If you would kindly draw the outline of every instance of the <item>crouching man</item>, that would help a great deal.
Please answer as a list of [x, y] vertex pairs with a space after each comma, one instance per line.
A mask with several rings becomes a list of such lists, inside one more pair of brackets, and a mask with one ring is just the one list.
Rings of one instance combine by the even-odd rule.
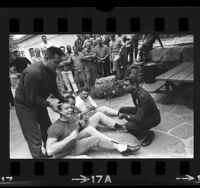
[[120, 108], [119, 113], [119, 120], [124, 118], [128, 121], [125, 124], [126, 129], [137, 138], [140, 140], [143, 140], [141, 144], [143, 147], [147, 146], [151, 144], [155, 136], [154, 132], [149, 130], [153, 127], [157, 126], [160, 122], [161, 120], [160, 113], [153, 99], [149, 93], [145, 90], [143, 88], [139, 87], [137, 77], [133, 75], [132, 75], [128, 77], [124, 83], [124, 88], [127, 92], [131, 94], [135, 107], [124, 107]]
[[91, 126], [86, 127], [85, 121], [79, 119], [74, 112], [74, 106], [68, 103], [64, 103], [59, 106], [61, 117], [49, 127], [48, 132], [48, 137], [46, 147], [47, 145], [47, 153], [55, 158], [63, 158], [68, 155], [75, 156], [85, 154], [88, 150], [96, 148], [103, 149], [111, 150], [115, 150], [119, 151], [122, 155], [126, 156], [134, 153], [140, 149], [140, 145], [132, 146], [127, 145], [123, 144], [119, 144], [108, 137], [101, 133]]

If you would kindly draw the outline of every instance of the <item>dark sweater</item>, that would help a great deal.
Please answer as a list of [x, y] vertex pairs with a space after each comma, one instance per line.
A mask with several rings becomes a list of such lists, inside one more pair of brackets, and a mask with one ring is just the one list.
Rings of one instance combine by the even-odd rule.
[[59, 93], [56, 82], [56, 73], [55, 73], [48, 68], [44, 66], [42, 62], [36, 62], [28, 67], [24, 70], [17, 88], [15, 94], [15, 100], [20, 103], [28, 107], [35, 108], [33, 109], [43, 108], [47, 106], [49, 102], [46, 100], [51, 93], [57, 98], [61, 101], [64, 101], [64, 97]]
[[139, 124], [145, 123], [148, 119], [156, 120], [160, 118], [160, 113], [152, 97], [149, 93], [148, 91], [144, 90], [144, 89], [139, 87], [137, 91], [137, 92], [131, 94], [132, 96], [132, 98], [137, 110], [136, 111], [136, 115], [132, 116], [131, 114], [130, 117], [131, 118], [125, 118], [129, 121], [134, 123]]

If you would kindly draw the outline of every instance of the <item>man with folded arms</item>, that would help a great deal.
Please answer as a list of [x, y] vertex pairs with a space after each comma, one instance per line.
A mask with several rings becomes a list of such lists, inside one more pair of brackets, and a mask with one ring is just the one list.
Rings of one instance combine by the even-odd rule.
[[85, 120], [80, 120], [74, 112], [74, 106], [68, 103], [64, 103], [59, 106], [61, 117], [49, 127], [48, 131], [47, 148], [47, 153], [55, 158], [64, 158], [69, 155], [71, 156], [75, 156], [84, 154], [88, 151], [96, 148], [101, 149], [112, 150], [116, 150], [125, 156], [133, 154], [140, 149], [139, 145], [134, 146], [130, 146], [125, 144], [120, 144], [114, 141], [105, 135], [98, 131], [92, 126], [86, 126]]

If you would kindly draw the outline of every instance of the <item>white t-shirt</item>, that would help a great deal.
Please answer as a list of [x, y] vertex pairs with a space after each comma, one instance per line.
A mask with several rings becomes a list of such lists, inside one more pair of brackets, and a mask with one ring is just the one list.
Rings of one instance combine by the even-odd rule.
[[81, 96], [77, 96], [76, 98], [76, 102], [75, 106], [79, 108], [82, 112], [88, 110], [88, 107], [92, 106], [96, 108], [97, 108], [97, 105], [89, 95], [88, 98], [85, 100], [83, 100], [79, 97]]
[[43, 51], [43, 48], [46, 48], [44, 47], [48, 48], [54, 45], [52, 45], [52, 44], [48, 42], [46, 43], [42, 42], [42, 45], [41, 43], [40, 47]]

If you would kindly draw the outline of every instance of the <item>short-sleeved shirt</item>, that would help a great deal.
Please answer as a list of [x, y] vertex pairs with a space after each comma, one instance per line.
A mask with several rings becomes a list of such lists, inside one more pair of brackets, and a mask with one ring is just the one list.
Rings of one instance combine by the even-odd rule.
[[78, 72], [82, 72], [83, 70], [83, 55], [80, 53], [76, 54], [78, 55], [74, 54], [72, 55], [73, 67], [74, 70]]
[[48, 48], [54, 45], [52, 45], [52, 44], [48, 42], [46, 43], [42, 42], [42, 45], [41, 43], [40, 47], [43, 51], [43, 48]]
[[87, 108], [91, 106], [92, 106], [96, 108], [97, 108], [97, 105], [89, 95], [86, 100], [81, 99], [81, 97], [79, 96], [76, 97], [76, 102], [75, 106], [79, 108], [77, 109], [79, 109], [83, 112], [89, 109]]
[[79, 39], [77, 39], [74, 44], [74, 46], [75, 46], [79, 49], [77, 50], [81, 52], [83, 48], [83, 45], [84, 41]]
[[[75, 116], [69, 121], [62, 121], [59, 119], [54, 122], [48, 129], [47, 134], [48, 132], [48, 138], [56, 138], [58, 142], [63, 140], [64, 138], [68, 137], [71, 133], [73, 131], [76, 129], [76, 124], [78, 120], [79, 119]], [[72, 140], [60, 151], [54, 154], [54, 157], [57, 158], [62, 158], [67, 155], [70, 155], [75, 148], [76, 146], [76, 140]]]
[[108, 53], [108, 47], [107, 46], [103, 44], [102, 46], [96, 45], [94, 49], [95, 52], [97, 57], [102, 58], [104, 58]]
[[119, 53], [120, 49], [122, 45], [122, 40], [119, 38], [118, 38], [113, 41], [111, 40], [109, 44], [110, 50], [111, 48], [111, 53], [115, 52], [113, 53]]
[[34, 63], [39, 62], [43, 60], [42, 56], [36, 57], [37, 56], [33, 56], [32, 59], [32, 63]]

